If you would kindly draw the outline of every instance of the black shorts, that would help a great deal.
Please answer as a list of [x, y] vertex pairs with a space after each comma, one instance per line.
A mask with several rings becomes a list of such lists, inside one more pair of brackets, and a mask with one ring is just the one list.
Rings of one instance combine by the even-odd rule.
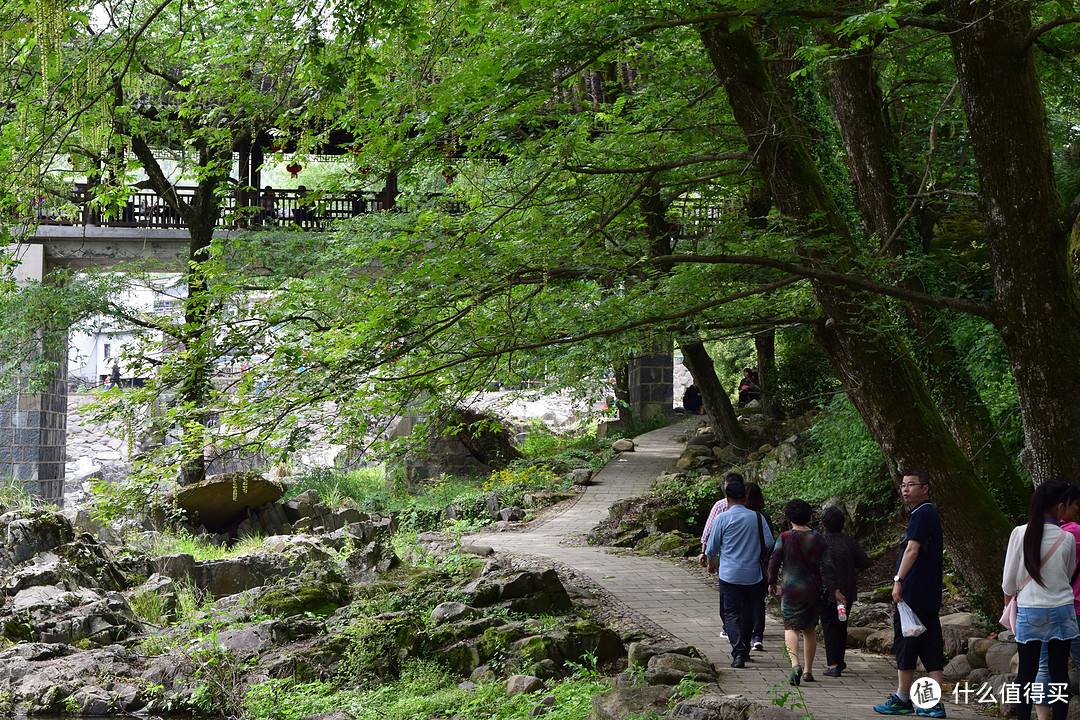
[[925, 632], [916, 637], [906, 637], [902, 635], [899, 611], [894, 611], [894, 647], [898, 670], [915, 670], [920, 659], [926, 672], [943, 670], [944, 664], [944, 647], [943, 636], [938, 612], [911, 607], [911, 608], [926, 628]]

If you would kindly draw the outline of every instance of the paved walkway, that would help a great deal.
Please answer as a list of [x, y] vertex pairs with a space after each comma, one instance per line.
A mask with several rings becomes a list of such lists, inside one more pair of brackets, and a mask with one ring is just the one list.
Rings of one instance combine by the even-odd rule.
[[[787, 683], [789, 668], [783, 654], [783, 627], [776, 619], [768, 618], [764, 640], [765, 652], [755, 652], [745, 669], [730, 669], [730, 644], [719, 637], [717, 585], [675, 564], [653, 557], [610, 553], [607, 549], [583, 544], [586, 534], [608, 515], [609, 505], [622, 498], [640, 495], [649, 490], [658, 475], [672, 469], [684, 446], [675, 439], [686, 432], [686, 425], [677, 424], [635, 438], [636, 451], [625, 453], [605, 466], [571, 509], [526, 532], [486, 534], [481, 541], [499, 551], [552, 558], [582, 572], [631, 609], [653, 621], [673, 637], [699, 648], [720, 671], [720, 684], [727, 693], [739, 693], [764, 704], [792, 689]], [[825, 677], [824, 647], [820, 643], [814, 673], [819, 681], [802, 685], [805, 702], [816, 720], [846, 720], [850, 718], [881, 718], [871, 709], [895, 690], [896, 677], [895, 664], [891, 658], [849, 650], [847, 656], [848, 667], [841, 679]], [[968, 707], [946, 704], [949, 718], [973, 718], [982, 717]]]

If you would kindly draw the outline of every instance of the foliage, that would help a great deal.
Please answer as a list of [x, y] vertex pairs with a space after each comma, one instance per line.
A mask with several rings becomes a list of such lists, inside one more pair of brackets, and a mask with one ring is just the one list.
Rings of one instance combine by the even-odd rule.
[[308, 490], [317, 490], [321, 500], [335, 509], [351, 505], [363, 511], [374, 512], [384, 512], [401, 507], [405, 501], [402, 490], [387, 474], [384, 467], [379, 466], [343, 472], [333, 468], [317, 467], [308, 469], [302, 474], [291, 479], [285, 497], [290, 499]]
[[[306, 715], [344, 708], [359, 720], [409, 720], [416, 717], [447, 717], [453, 715], [464, 720], [524, 720], [536, 706], [537, 698], [531, 695], [506, 696], [505, 683], [497, 681], [483, 684], [473, 690], [457, 688], [459, 680], [435, 662], [410, 660], [404, 665], [400, 679], [367, 689], [324, 683], [301, 684], [286, 680], [272, 680], [255, 687], [248, 695], [246, 708], [248, 720], [297, 720]], [[555, 696], [557, 700], [546, 715], [555, 720], [576, 720], [588, 714], [592, 696], [608, 688], [586, 668], [566, 680], [550, 683], [545, 692]]]
[[776, 400], [785, 411], [792, 414], [801, 414], [828, 402], [829, 397], [840, 391], [840, 386], [826, 356], [813, 342], [811, 334], [804, 329], [790, 329], [777, 334], [776, 353], [776, 373], [774, 391]]
[[[773, 505], [783, 505], [782, 500], [798, 497], [814, 504], [836, 497], [844, 499], [860, 497], [876, 501], [883, 497], [891, 497], [891, 486], [881, 451], [847, 398], [843, 395], [835, 397], [817, 417], [815, 423], [806, 431], [806, 444], [801, 453], [801, 464], [797, 467], [780, 475], [765, 488], [766, 503]], [[776, 511], [780, 507], [769, 507]]]

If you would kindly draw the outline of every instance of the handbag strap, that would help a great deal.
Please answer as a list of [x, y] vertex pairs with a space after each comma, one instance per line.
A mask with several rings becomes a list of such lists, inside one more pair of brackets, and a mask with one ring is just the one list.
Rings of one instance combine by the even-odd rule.
[[[1062, 530], [1062, 534], [1050, 549], [1043, 557], [1040, 562], [1040, 569], [1061, 544], [1065, 538], [1066, 532]], [[1029, 575], [1020, 585], [1017, 590], [1017, 595], [1033, 578]]]

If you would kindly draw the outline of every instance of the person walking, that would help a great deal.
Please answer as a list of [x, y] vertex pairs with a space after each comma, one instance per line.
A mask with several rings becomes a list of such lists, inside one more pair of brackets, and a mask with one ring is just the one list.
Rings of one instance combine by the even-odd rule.
[[[759, 652], [764, 652], [763, 638], [766, 618], [767, 588], [767, 578], [762, 577], [760, 594], [763, 600], [754, 608], [754, 621], [751, 642], [751, 650]], [[749, 482], [746, 485], [747, 494], [746, 507], [761, 514], [764, 522], [768, 525], [768, 520], [764, 514], [764, 497], [759, 483]], [[771, 534], [772, 530], [770, 525], [769, 529]]]
[[894, 648], [897, 664], [898, 683], [896, 692], [883, 703], [873, 708], [876, 713], [890, 715], [916, 715], [935, 718], [946, 718], [945, 706], [940, 702], [929, 708], [916, 710], [910, 698], [910, 691], [917, 663], [921, 660], [930, 677], [940, 685], [944, 663], [944, 644], [939, 615], [943, 588], [943, 535], [940, 517], [929, 499], [930, 479], [926, 470], [911, 470], [903, 475], [900, 487], [904, 502], [911, 508], [906, 529], [901, 539], [901, 552], [893, 582], [892, 596], [894, 603], [905, 602], [919, 619], [926, 630], [916, 637], [905, 637], [902, 632], [899, 610], [894, 612]]
[[[1072, 503], [1069, 507], [1058, 526], [1075, 537], [1077, 552], [1077, 565], [1072, 574], [1070, 584], [1072, 588], [1074, 599], [1074, 609], [1077, 615], [1078, 625], [1080, 627], [1080, 524], [1075, 523], [1075, 517], [1077, 513], [1077, 503]], [[1047, 688], [1050, 682], [1048, 652], [1048, 643], [1043, 643], [1040, 653], [1038, 672], [1035, 679], [1035, 686]], [[1047, 701], [1044, 705], [1033, 698], [1033, 703], [1039, 720], [1051, 720], [1051, 710], [1048, 700], [1049, 692], [1042, 698]], [[1080, 669], [1080, 639], [1075, 639], [1070, 644], [1070, 652], [1074, 665]], [[1075, 493], [1080, 499], [1080, 487]]]
[[1017, 608], [1015, 629], [1019, 660], [1016, 682], [1023, 689], [1031, 690], [1016, 707], [1017, 720], [1031, 720], [1033, 685], [1037, 673], [1040, 653], [1044, 642], [1047, 646], [1048, 666], [1051, 686], [1058, 685], [1064, 690], [1050, 704], [1053, 720], [1065, 720], [1068, 710], [1068, 658], [1071, 640], [1080, 636], [1070, 581], [1076, 562], [1076, 547], [1073, 536], [1059, 527], [1058, 523], [1071, 513], [1075, 515], [1077, 500], [1080, 496], [1075, 485], [1061, 478], [1053, 478], [1039, 485], [1033, 494], [1029, 509], [1027, 524], [1015, 527], [1009, 538], [1002, 578], [1002, 586], [1006, 606], [1015, 597]]
[[[725, 496], [714, 503], [706, 520], [701, 537], [701, 550], [698, 561], [701, 566], [707, 566], [706, 548], [716, 517], [728, 509], [729, 503]], [[743, 482], [745, 478], [738, 472], [728, 472], [725, 476], [725, 485], [736, 481]], [[727, 629], [723, 625], [724, 619], [723, 600], [721, 595], [719, 609], [722, 626], [719, 636], [723, 639], [728, 639]]]
[[[822, 512], [821, 518], [831, 571], [826, 574], [827, 593], [822, 602], [820, 616], [826, 656], [827, 667], [823, 674], [829, 677], [840, 677], [846, 666], [845, 660], [848, 624], [846, 619], [857, 596], [857, 586], [855, 570], [869, 568], [872, 562], [855, 539], [843, 533], [846, 518], [843, 510], [832, 505]], [[838, 611], [841, 606], [844, 610], [844, 619], [840, 618]]]
[[762, 562], [766, 549], [772, 545], [772, 537], [767, 524], [759, 514], [746, 507], [746, 486], [741, 480], [726, 484], [725, 493], [729, 503], [729, 509], [716, 517], [705, 550], [709, 573], [718, 572], [718, 577], [724, 623], [732, 649], [732, 668], [743, 668], [748, 659], [754, 619], [753, 607], [762, 602], [761, 583], [764, 576]]
[[[781, 610], [785, 631], [785, 644], [791, 667], [789, 682], [793, 685], [815, 681], [812, 670], [817, 644], [815, 630], [818, 623], [821, 598], [825, 585], [822, 567], [826, 552], [826, 545], [823, 536], [809, 527], [813, 509], [804, 499], [792, 499], [785, 505], [784, 513], [791, 525], [791, 530], [781, 533], [769, 562], [769, 593], [776, 596], [778, 578], [782, 565]], [[798, 665], [799, 634], [803, 636], [803, 666]]]

